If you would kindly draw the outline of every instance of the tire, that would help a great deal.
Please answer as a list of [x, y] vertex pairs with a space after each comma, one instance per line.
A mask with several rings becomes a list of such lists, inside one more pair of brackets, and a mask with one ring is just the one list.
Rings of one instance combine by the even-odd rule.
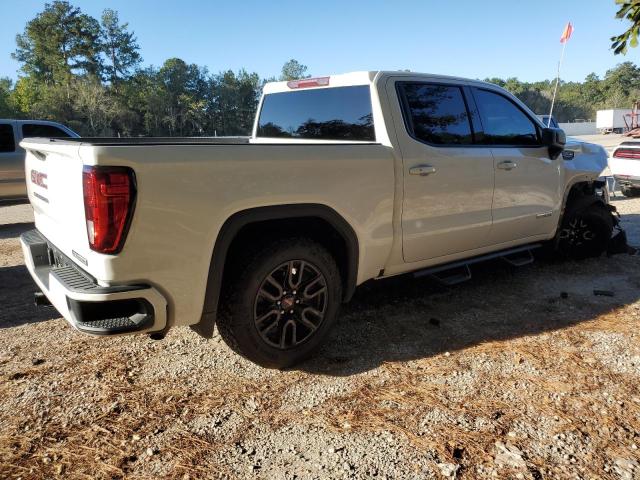
[[596, 203], [575, 212], [570, 212], [563, 221], [559, 234], [558, 249], [564, 256], [578, 260], [594, 257], [598, 257], [605, 252], [613, 231], [614, 221], [608, 208], [603, 203]]
[[627, 197], [631, 198], [640, 196], [640, 188], [626, 187], [622, 187], [621, 190], [622, 194], [626, 197]]
[[270, 243], [254, 252], [232, 267], [232, 276], [221, 296], [217, 324], [219, 332], [227, 345], [240, 355], [257, 364], [269, 368], [284, 368], [292, 366], [309, 357], [323, 342], [336, 320], [342, 296], [342, 287], [340, 274], [333, 256], [320, 244], [305, 238], [293, 238]]

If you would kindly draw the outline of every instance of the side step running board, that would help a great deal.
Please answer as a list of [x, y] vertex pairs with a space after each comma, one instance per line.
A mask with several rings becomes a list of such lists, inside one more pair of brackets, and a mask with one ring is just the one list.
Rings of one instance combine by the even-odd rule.
[[437, 281], [446, 285], [454, 285], [471, 279], [471, 271], [468, 265], [463, 265], [463, 266], [450, 269], [439, 272], [433, 273], [430, 275]]
[[471, 279], [471, 274], [470, 265], [481, 262], [493, 259], [500, 258], [511, 265], [518, 267], [532, 263], [535, 260], [531, 251], [542, 246], [541, 244], [533, 244], [483, 255], [460, 261], [428, 268], [414, 273], [414, 277], [430, 276], [436, 280], [446, 285], [452, 285], [466, 281]]
[[534, 259], [533, 255], [530, 249], [525, 251], [512, 253], [513, 254], [503, 256], [502, 260], [513, 266], [518, 267], [533, 263]]

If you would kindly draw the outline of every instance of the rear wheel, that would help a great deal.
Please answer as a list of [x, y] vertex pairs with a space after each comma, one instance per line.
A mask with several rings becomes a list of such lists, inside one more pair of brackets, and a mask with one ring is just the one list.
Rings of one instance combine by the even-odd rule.
[[640, 188], [627, 187], [623, 187], [622, 186], [621, 191], [624, 196], [632, 198], [632, 197], [636, 197], [640, 196]]
[[597, 203], [576, 212], [570, 212], [563, 221], [559, 234], [558, 248], [563, 255], [574, 259], [582, 259], [599, 256], [605, 252], [613, 231], [614, 223], [611, 213], [604, 204]]
[[274, 368], [282, 368], [294, 365], [306, 358], [318, 348], [335, 322], [341, 299], [341, 279], [336, 263], [332, 256], [324, 247], [308, 239], [298, 238], [275, 242], [255, 252], [239, 264], [232, 267], [235, 271], [220, 300], [220, 313], [217, 323], [221, 336], [230, 347], [246, 358], [262, 366]]

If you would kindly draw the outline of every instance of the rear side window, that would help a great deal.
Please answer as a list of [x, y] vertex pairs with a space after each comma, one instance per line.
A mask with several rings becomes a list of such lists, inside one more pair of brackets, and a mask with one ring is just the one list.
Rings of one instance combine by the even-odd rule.
[[13, 128], [11, 124], [0, 124], [0, 153], [15, 152], [15, 140], [14, 135]]
[[35, 124], [22, 124], [22, 133], [24, 138], [35, 137], [44, 137], [48, 138], [59, 137], [70, 137], [70, 135], [61, 129], [51, 125]]
[[441, 145], [471, 144], [473, 139], [469, 116], [461, 89], [457, 86], [417, 83], [400, 83], [398, 87], [405, 106], [404, 110], [405, 120], [408, 128], [415, 138], [430, 144]]
[[369, 86], [349, 86], [295, 91], [269, 94], [265, 96], [260, 114], [257, 133], [258, 137], [311, 139], [328, 140], [375, 141], [375, 135]]
[[511, 101], [502, 95], [491, 91], [475, 88], [474, 93], [484, 130], [483, 144], [495, 145], [528, 146], [539, 145], [538, 132], [537, 127], [531, 119]]

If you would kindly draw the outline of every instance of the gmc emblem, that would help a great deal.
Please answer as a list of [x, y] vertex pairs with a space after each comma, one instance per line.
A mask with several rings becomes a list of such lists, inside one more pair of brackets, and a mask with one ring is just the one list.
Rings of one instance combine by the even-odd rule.
[[31, 170], [31, 182], [45, 189], [49, 189], [46, 183], [47, 178], [47, 174], [46, 173], [42, 173], [35, 170]]

